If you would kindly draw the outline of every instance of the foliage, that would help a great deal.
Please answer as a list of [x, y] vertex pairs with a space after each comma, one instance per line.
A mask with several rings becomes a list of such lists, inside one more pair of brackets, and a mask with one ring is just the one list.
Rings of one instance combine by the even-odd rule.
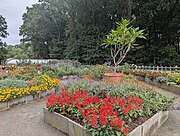
[[8, 51], [6, 57], [7, 55], [7, 58], [23, 59], [34, 58], [35, 55], [34, 54], [33, 47], [25, 43], [21, 43], [18, 45], [12, 46], [8, 46], [7, 49]]
[[68, 86], [67, 88], [70, 92], [71, 95], [74, 90], [84, 91], [82, 90], [88, 90], [88, 93], [91, 95], [96, 95], [101, 96], [101, 92], [103, 91], [108, 95], [114, 96], [127, 97], [129, 94], [135, 96], [139, 98], [143, 101], [143, 113], [146, 117], [147, 116], [157, 113], [159, 111], [163, 111], [169, 109], [169, 108], [172, 103], [172, 99], [165, 96], [156, 92], [154, 88], [147, 85], [135, 79], [135, 78], [134, 78], [127, 77], [123, 78], [116, 84], [110, 82], [110, 84], [108, 81], [100, 83], [94, 82], [84, 81], [79, 81], [73, 84]]
[[6, 70], [0, 70], [1, 79], [0, 82], [0, 102], [3, 102], [8, 101], [15, 98], [20, 97], [31, 94], [37, 94], [41, 92], [42, 91], [49, 91], [47, 90], [53, 88], [51, 87], [59, 86], [60, 82], [59, 79], [52, 78], [48, 76], [45, 74], [38, 74], [37, 72], [38, 70], [33, 66], [35, 65], [31, 65], [27, 66], [26, 64], [26, 66], [22, 68], [17, 67], [17, 68], [13, 66], [9, 66], [9, 68], [8, 69], [6, 65]]
[[6, 79], [4, 80], [0, 80], [0, 88], [4, 89], [9, 88], [11, 89], [16, 87], [17, 88], [23, 88], [27, 87], [27, 85], [25, 81], [23, 80], [10, 79]]
[[167, 76], [169, 74], [165, 72], [156, 71], [158, 72], [149, 72], [147, 75], [147, 77], [151, 80], [155, 79], [159, 76]]
[[[154, 88], [147, 85], [134, 79], [134, 78], [128, 76], [121, 79], [121, 81], [117, 83], [101, 82], [82, 80], [76, 82], [68, 86], [67, 89], [63, 89], [61, 94], [58, 97], [53, 94], [50, 95], [47, 100], [46, 105], [51, 112], [58, 112], [76, 121], [87, 128], [87, 131], [92, 132], [93, 135], [123, 135], [123, 128], [127, 127], [131, 124], [133, 120], [143, 116], [151, 116], [159, 111], [164, 111], [169, 109], [172, 103], [173, 99], [163, 95], [156, 92]], [[139, 105], [141, 107], [138, 111], [132, 108]], [[120, 125], [118, 128], [118, 120]], [[120, 120], [117, 119], [122, 119], [122, 123]], [[130, 105], [134, 103], [134, 105]], [[132, 100], [135, 102], [130, 101]]]
[[134, 73], [134, 75], [144, 77], [146, 77], [149, 72], [148, 72], [144, 70], [136, 70], [132, 73]]
[[132, 21], [133, 26], [139, 26], [140, 28], [145, 30], [147, 40], [140, 40], [136, 41], [142, 45], [129, 51], [123, 62], [133, 63], [141, 65], [159, 65], [170, 66], [180, 65], [179, 40], [179, 23], [180, 17], [179, 8], [179, 0], [166, 1], [168, 0], [156, 0], [152, 1], [140, 0], [130, 0], [126, 1], [122, 0], [53, 0], [40, 0], [40, 2], [27, 9], [27, 12], [23, 16], [23, 24], [20, 29], [20, 34], [23, 36], [22, 41], [29, 44], [33, 51], [33, 55], [29, 55], [34, 58], [56, 58], [60, 59], [65, 58], [78, 60], [83, 63], [88, 64], [102, 64], [106, 59], [111, 57], [108, 53], [108, 49], [101, 46], [99, 46], [103, 41], [105, 35], [113, 28], [115, 28], [115, 23], [120, 21], [122, 17]]
[[170, 79], [167, 77], [162, 76], [158, 76], [157, 78], [156, 76], [156, 81], [162, 83], [166, 83], [170, 82]]
[[170, 77], [170, 79], [174, 82], [178, 84], [180, 84], [180, 73], [174, 73], [176, 74], [171, 74]]
[[145, 38], [144, 35], [143, 30], [139, 30], [139, 27], [135, 28], [131, 26], [128, 25], [130, 25], [130, 21], [127, 20], [122, 18], [122, 20], [121, 22], [117, 22], [117, 28], [115, 30], [111, 30], [111, 32], [107, 35], [105, 40], [104, 41], [103, 45], [107, 46], [106, 47], [110, 46], [111, 56], [113, 60], [115, 68], [114, 72], [116, 72], [116, 68], [123, 60], [131, 48], [135, 47], [133, 46], [135, 42], [136, 38]]
[[1, 65], [1, 61], [4, 60], [5, 60], [7, 52], [6, 47], [7, 46], [6, 43], [3, 43], [1, 38], [6, 38], [8, 34], [7, 29], [7, 23], [5, 19], [1, 14], [0, 16], [0, 63]]
[[[6, 38], [8, 34], [7, 31], [7, 23], [5, 19], [1, 14], [0, 17], [0, 37], [2, 38]], [[1, 39], [0, 38], [0, 40], [1, 40]]]
[[147, 77], [151, 80], [155, 80], [154, 79], [158, 82], [163, 83], [174, 84], [178, 83], [176, 84], [180, 84], [180, 75], [178, 71], [175, 71], [175, 73], [171, 73], [159, 71], [155, 71], [139, 70], [135, 70], [132, 72], [130, 73], [137, 76], [146, 77]]
[[[117, 72], [123, 72], [124, 73], [125, 72], [129, 73], [130, 71], [129, 67], [130, 69], [130, 65], [127, 63], [123, 63], [125, 64], [121, 66], [117, 66], [116, 71]], [[125, 73], [125, 74], [126, 74], [127, 73]]]
[[91, 80], [95, 80], [96, 81], [100, 80], [104, 78], [104, 74], [107, 73], [111, 72], [111, 69], [109, 67], [102, 65], [96, 65], [94, 66], [89, 66], [84, 69], [85, 73], [86, 73], [85, 78]]

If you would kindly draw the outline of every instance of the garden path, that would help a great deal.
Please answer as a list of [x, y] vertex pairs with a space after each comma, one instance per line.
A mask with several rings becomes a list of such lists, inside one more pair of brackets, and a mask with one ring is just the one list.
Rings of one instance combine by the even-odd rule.
[[19, 105], [16, 106], [9, 110], [3, 111], [0, 112], [0, 136], [65, 136], [64, 134], [45, 123], [44, 122], [43, 112], [43, 108], [45, 105], [45, 99], [41, 99], [43, 100], [31, 102], [27, 104]]
[[[65, 136], [64, 134], [45, 123], [44, 124], [43, 113], [43, 108], [45, 104], [46, 99], [43, 99], [39, 101], [34, 101], [30, 103], [22, 105], [17, 105], [16, 107], [12, 107], [10, 110], [2, 111], [0, 113], [0, 136]], [[170, 117], [162, 126], [153, 136], [180, 136], [180, 110], [174, 110], [170, 112]], [[156, 88], [158, 92], [171, 96], [176, 97], [174, 104], [175, 107], [180, 106], [180, 95], [177, 95], [173, 93], [166, 91], [162, 89], [154, 87]], [[70, 81], [64, 80], [66, 81], [61, 81], [61, 85], [67, 84]]]
[[[10, 110], [0, 111], [0, 136], [64, 136], [66, 135], [62, 133], [44, 122], [43, 108], [45, 105], [46, 100], [45, 98], [38, 101], [34, 101], [27, 104], [17, 105], [16, 106], [11, 108]], [[63, 85], [67, 84], [73, 81], [63, 80], [65, 81], [61, 81], [61, 85]]]
[[180, 95], [170, 92], [169, 92], [165, 90], [154, 86], [156, 88], [157, 92], [173, 97], [175, 97], [175, 99], [173, 105], [174, 110], [170, 111], [170, 116], [166, 122], [159, 128], [153, 136], [180, 136]]

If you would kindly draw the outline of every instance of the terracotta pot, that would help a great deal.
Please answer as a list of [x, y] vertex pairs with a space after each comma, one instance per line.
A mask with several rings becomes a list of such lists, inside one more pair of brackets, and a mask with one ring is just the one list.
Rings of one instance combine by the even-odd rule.
[[125, 75], [122, 73], [106, 73], [104, 74], [106, 78], [106, 79], [112, 82], [117, 82], [121, 80], [121, 78]]

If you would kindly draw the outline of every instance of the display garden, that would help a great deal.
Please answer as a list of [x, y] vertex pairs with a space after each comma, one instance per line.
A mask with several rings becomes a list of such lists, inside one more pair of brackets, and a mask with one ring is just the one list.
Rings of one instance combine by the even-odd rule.
[[[145, 83], [140, 81], [131, 73], [127, 73], [126, 71], [132, 71], [128, 69], [124, 70], [124, 74], [118, 82], [113, 82], [104, 76], [105, 73], [113, 71], [111, 68], [103, 65], [92, 65], [90, 66], [82, 66], [77, 68], [67, 69], [65, 73], [69, 73], [71, 70], [71, 74], [78, 74], [78, 79], [73, 83], [69, 84], [62, 89], [58, 95], [51, 94], [47, 99], [46, 105], [49, 111], [58, 113], [82, 125], [86, 131], [92, 133], [92, 135], [103, 135], [126, 135], [133, 130], [138, 126], [142, 124], [155, 115], [161, 111], [167, 111], [171, 109], [173, 98], [157, 93], [155, 89], [149, 85]], [[62, 75], [68, 79], [69, 74]]]
[[60, 82], [59, 79], [53, 78], [52, 78], [42, 71], [42, 73], [40, 73], [41, 69], [41, 65], [40, 64], [38, 65], [25, 65], [22, 67], [16, 67], [15, 65], [9, 66], [3, 66], [0, 71], [0, 102], [6, 102], [25, 96], [30, 95], [37, 94], [43, 91], [47, 91], [50, 89], [51, 89], [56, 86], [59, 86]]
[[[178, 73], [169, 73], [146, 71], [139, 71], [123, 68], [123, 75], [118, 82], [112, 81], [103, 75], [106, 73], [112, 72], [112, 68], [104, 65], [87, 65], [75, 66], [70, 63], [65, 64], [55, 66], [51, 66], [43, 64], [29, 64], [17, 66], [13, 65], [9, 66], [2, 66], [0, 74], [1, 81], [0, 88], [0, 103], [11, 101], [25, 96], [38, 94], [42, 92], [46, 92], [54, 87], [60, 86], [60, 81], [69, 80], [69, 84], [60, 88], [56, 93], [51, 93], [47, 98], [46, 106], [47, 106], [49, 112], [55, 112], [60, 114], [83, 126], [85, 131], [94, 135], [115, 135], [120, 136], [126, 135], [161, 111], [167, 111], [172, 108], [173, 98], [158, 93], [155, 88], [145, 83], [138, 80], [138, 76], [147, 77], [151, 80], [155, 79], [160, 82], [165, 82], [157, 79], [164, 77], [169, 82], [178, 84]], [[122, 68], [116, 69], [122, 72]]]

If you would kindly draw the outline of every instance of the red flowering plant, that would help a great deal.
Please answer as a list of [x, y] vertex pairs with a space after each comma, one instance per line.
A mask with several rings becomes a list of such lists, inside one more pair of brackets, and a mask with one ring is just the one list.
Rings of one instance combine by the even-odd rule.
[[72, 118], [76, 117], [75, 121], [76, 121], [85, 127], [87, 131], [91, 132], [93, 136], [105, 135], [108, 136], [114, 135], [117, 136], [123, 136], [128, 134], [128, 126], [130, 121], [129, 119], [136, 113], [140, 113], [140, 112], [142, 108], [142, 100], [133, 96], [128, 95], [128, 97], [126, 98], [122, 98], [119, 96], [106, 96], [106, 95], [102, 90], [102, 94], [101, 97], [90, 95], [89, 96], [86, 90], [81, 92], [77, 91], [74, 91], [73, 95], [69, 96], [68, 90], [64, 89], [62, 89], [62, 93], [58, 96], [51, 94], [47, 99], [46, 105], [50, 111], [55, 111], [65, 115], [66, 116]]

